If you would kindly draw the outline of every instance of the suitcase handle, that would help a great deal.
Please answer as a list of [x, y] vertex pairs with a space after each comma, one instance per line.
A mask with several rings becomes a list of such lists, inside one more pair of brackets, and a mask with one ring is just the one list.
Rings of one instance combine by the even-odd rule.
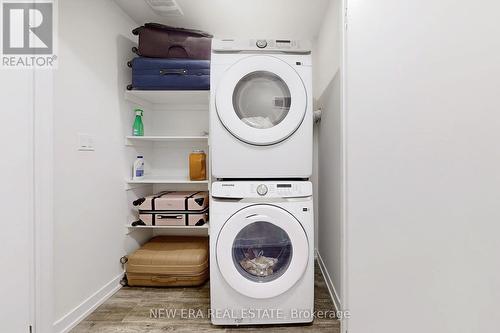
[[160, 69], [160, 75], [184, 75], [188, 74], [188, 71], [185, 69]]
[[157, 218], [160, 219], [182, 219], [183, 217], [183, 215], [157, 215]]

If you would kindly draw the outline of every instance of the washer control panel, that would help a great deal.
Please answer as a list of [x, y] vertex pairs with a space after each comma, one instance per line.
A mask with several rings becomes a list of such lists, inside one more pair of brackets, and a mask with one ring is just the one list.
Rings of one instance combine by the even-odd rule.
[[272, 181], [274, 182], [268, 181], [223, 181], [221, 182], [215, 182], [212, 184], [211, 195], [215, 197], [226, 198], [296, 198], [312, 196], [312, 183], [308, 181]]

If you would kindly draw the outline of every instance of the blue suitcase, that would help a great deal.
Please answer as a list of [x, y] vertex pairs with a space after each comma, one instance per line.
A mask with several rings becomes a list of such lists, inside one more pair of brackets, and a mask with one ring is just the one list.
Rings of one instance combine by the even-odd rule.
[[210, 60], [171, 59], [136, 57], [127, 64], [132, 68], [132, 84], [126, 87], [129, 90], [135, 89], [140, 90], [210, 90]]

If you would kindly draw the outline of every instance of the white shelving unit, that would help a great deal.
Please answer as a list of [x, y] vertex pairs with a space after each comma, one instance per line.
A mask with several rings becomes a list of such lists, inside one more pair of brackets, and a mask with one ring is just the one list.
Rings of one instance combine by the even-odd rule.
[[[195, 149], [202, 149], [208, 152], [209, 137], [208, 132], [209, 91], [155, 91], [127, 90], [124, 94], [125, 100], [129, 102], [128, 124], [129, 128], [125, 132], [131, 133], [132, 125], [134, 118], [133, 109], [138, 107], [144, 110], [144, 120], [145, 136], [125, 135], [125, 144], [131, 152], [128, 156], [130, 168], [136, 155], [144, 155], [146, 162], [146, 176], [139, 180], [134, 180], [130, 177], [125, 179], [128, 200], [132, 201], [147, 194], [152, 194], [164, 190], [209, 190], [209, 180], [199, 181], [192, 181], [188, 179], [188, 163], [189, 153]], [[126, 233], [148, 231], [154, 234], [196, 235], [208, 235], [209, 224], [202, 226], [133, 226], [129, 223], [125, 225]], [[130, 219], [135, 218], [135, 208], [130, 207]], [[207, 164], [207, 174], [210, 168]]]
[[178, 230], [185, 229], [208, 229], [208, 224], [204, 224], [206, 225], [198, 226], [138, 226], [126, 225], [127, 228], [134, 229], [180, 229]]
[[125, 225], [126, 233], [130, 233], [136, 231], [151, 231], [155, 234], [162, 234], [166, 232], [169, 234], [181, 235], [200, 236], [205, 236], [209, 234], [209, 225], [207, 224], [200, 226], [132, 226], [129, 224]]
[[208, 184], [209, 180], [198, 181], [194, 181], [187, 179], [177, 178], [170, 178], [163, 176], [145, 176], [144, 178], [137, 180], [132, 179], [128, 179], [125, 181], [129, 184]]
[[128, 140], [147, 141], [206, 141], [208, 140], [208, 136], [128, 136], [126, 137]]
[[208, 136], [201, 136], [179, 135], [177, 136], [173, 135], [168, 136], [126, 136], [126, 145], [129, 146], [134, 145], [138, 143], [157, 142], [197, 142], [195, 141], [204, 142], [208, 142]]
[[209, 91], [203, 90], [191, 90], [169, 91], [161, 91], [127, 90], [125, 93], [125, 99], [136, 104], [148, 107], [153, 110], [174, 110], [180, 108], [184, 110], [202, 110], [208, 108], [209, 95]]

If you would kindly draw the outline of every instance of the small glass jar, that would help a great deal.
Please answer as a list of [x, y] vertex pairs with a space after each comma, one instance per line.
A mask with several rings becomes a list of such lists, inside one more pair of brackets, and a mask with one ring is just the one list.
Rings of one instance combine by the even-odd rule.
[[189, 157], [189, 172], [190, 180], [197, 181], [207, 180], [206, 167], [206, 153], [202, 150], [194, 150]]

